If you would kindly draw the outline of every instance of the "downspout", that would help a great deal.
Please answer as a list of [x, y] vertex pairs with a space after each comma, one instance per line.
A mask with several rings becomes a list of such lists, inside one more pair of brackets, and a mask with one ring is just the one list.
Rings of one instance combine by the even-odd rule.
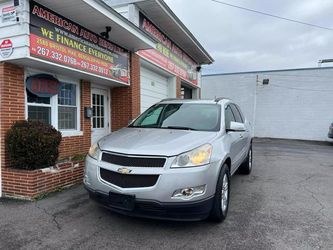
[[255, 134], [256, 121], [256, 117], [257, 101], [257, 88], [259, 81], [259, 77], [260, 76], [256, 75], [256, 79], [254, 93], [254, 100], [253, 115], [253, 128], [252, 133], [253, 133], [252, 135], [254, 138]]

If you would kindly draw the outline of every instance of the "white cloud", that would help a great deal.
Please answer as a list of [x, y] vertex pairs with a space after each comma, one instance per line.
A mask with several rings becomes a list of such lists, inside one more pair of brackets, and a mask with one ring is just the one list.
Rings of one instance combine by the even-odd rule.
[[[204, 67], [204, 73], [229, 72], [307, 67], [316, 67], [319, 59], [328, 58], [333, 58], [333, 52], [331, 48], [333, 41], [333, 31], [319, 29], [269, 17], [226, 6], [207, 0], [165, 0], [171, 8], [215, 59], [215, 63]], [[333, 28], [333, 20], [331, 16], [333, 5], [333, 0], [283, 0], [277, 1], [251, 0], [228, 0], [229, 3], [302, 21]]]

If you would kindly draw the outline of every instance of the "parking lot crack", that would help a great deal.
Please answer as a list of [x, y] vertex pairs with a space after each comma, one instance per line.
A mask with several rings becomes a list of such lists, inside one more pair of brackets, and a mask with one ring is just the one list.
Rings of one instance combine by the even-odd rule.
[[58, 230], [61, 230], [61, 226], [59, 222], [58, 222], [56, 217], [57, 217], [56, 215], [51, 213], [45, 208], [39, 206], [37, 202], [35, 203], [35, 207], [42, 211], [43, 213], [52, 218], [52, 221], [56, 226]]
[[325, 207], [321, 201], [317, 198], [313, 192], [306, 187], [304, 187], [305, 190], [310, 193], [312, 198], [316, 201], [316, 203], [320, 205], [321, 208], [317, 211], [320, 213], [323, 212], [321, 211], [325, 209]]
[[317, 198], [315, 193], [304, 185], [304, 183], [308, 181], [315, 176], [311, 175], [301, 181], [300, 181], [296, 183], [298, 187], [297, 189], [302, 188], [311, 195], [311, 197], [320, 207], [318, 211], [318, 213], [322, 215], [324, 217], [330, 220], [332, 220], [322, 211], [326, 209], [325, 205]]
[[312, 199], [320, 206], [320, 210], [319, 208], [318, 213], [322, 215], [324, 217], [329, 220], [331, 220], [331, 218], [329, 218], [324, 212], [323, 214], [323, 210], [327, 209], [326, 208], [324, 204], [318, 199], [314, 193], [315, 192], [313, 192], [306, 187], [303, 188], [307, 191], [307, 192], [311, 194]]
[[309, 176], [302, 180], [296, 183], [297, 185], [301, 185], [303, 183], [308, 181], [315, 176], [312, 175], [310, 176]]

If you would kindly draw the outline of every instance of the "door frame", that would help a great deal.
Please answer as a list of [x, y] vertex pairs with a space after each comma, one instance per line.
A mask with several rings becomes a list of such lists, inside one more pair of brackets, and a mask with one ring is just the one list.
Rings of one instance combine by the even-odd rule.
[[[109, 133], [111, 133], [112, 129], [111, 131], [111, 87], [109, 86], [95, 84], [91, 84], [90, 99], [90, 105], [92, 108], [92, 99], [93, 89], [98, 89], [103, 90], [107, 92], [107, 97], [106, 112], [108, 120], [108, 124], [109, 124], [107, 131]], [[93, 124], [92, 118], [90, 119], [91, 125], [91, 142], [92, 144], [93, 136]]]

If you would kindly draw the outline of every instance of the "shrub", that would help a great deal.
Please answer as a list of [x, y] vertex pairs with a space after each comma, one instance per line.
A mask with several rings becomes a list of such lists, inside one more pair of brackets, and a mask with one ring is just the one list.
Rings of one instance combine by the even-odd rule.
[[51, 125], [36, 121], [17, 121], [12, 125], [11, 129], [7, 132], [6, 143], [11, 166], [14, 168], [32, 170], [51, 166], [56, 163], [59, 153], [58, 148], [62, 138], [61, 133], [51, 126]]

